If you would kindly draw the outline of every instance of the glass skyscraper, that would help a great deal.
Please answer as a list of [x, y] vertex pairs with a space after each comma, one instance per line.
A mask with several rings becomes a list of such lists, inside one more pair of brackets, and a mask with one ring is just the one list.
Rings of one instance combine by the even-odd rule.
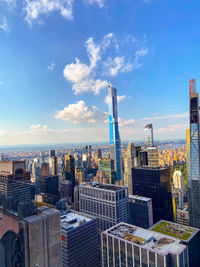
[[115, 165], [116, 176], [116, 180], [121, 180], [121, 149], [119, 132], [118, 125], [117, 103], [117, 90], [113, 87], [110, 85], [108, 85], [108, 90], [109, 104], [108, 102], [109, 110], [109, 123], [110, 139], [111, 153], [111, 157], [114, 161]]
[[200, 228], [200, 165], [199, 167], [200, 159], [200, 153], [199, 149], [200, 143], [199, 118], [199, 96], [196, 90], [196, 80], [192, 78], [189, 82], [189, 89], [190, 119], [190, 149], [189, 147], [190, 154], [189, 159], [188, 178], [188, 203], [189, 213], [190, 225], [197, 228]]
[[145, 147], [152, 147], [153, 145], [153, 127], [152, 123], [147, 124], [144, 128], [144, 143]]

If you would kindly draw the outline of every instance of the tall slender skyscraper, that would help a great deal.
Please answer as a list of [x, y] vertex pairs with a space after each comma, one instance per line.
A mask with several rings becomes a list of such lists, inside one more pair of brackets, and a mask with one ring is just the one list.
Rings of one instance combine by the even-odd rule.
[[109, 121], [110, 139], [111, 153], [111, 157], [114, 161], [115, 165], [116, 176], [116, 180], [120, 180], [121, 178], [121, 148], [119, 132], [118, 125], [117, 103], [117, 90], [109, 84], [108, 86], [109, 106]]
[[189, 93], [190, 123], [190, 151], [188, 179], [188, 203], [189, 213], [190, 225], [197, 228], [200, 228], [200, 150], [200, 141], [199, 118], [199, 95], [196, 91], [196, 80], [192, 78], [189, 82]]
[[153, 145], [153, 127], [152, 123], [147, 124], [144, 128], [144, 143], [145, 147], [152, 147]]

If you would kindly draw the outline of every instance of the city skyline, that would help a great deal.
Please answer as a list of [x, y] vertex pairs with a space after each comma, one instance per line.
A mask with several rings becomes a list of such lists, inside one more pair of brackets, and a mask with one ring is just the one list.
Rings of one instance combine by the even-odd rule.
[[198, 42], [200, 37], [198, 15], [197, 11], [200, 4], [195, 0], [192, 5], [186, 0], [181, 4], [170, 1], [166, 3], [161, 3], [155, 0], [146, 1], [142, 0], [131, 1], [127, 0], [122, 5], [111, 0], [82, 0], [75, 2], [71, 0], [60, 1], [48, 0], [47, 4], [52, 4], [50, 9], [41, 0], [27, 1], [14, 1], [3, 0], [0, 4], [0, 54], [1, 58], [0, 67], [0, 88], [1, 92], [0, 121], [0, 145], [9, 145], [54, 143], [97, 142], [109, 142], [107, 83], [111, 82], [118, 91], [118, 101], [119, 129], [122, 142], [132, 140], [141, 140], [143, 135], [143, 128], [148, 123], [153, 123], [155, 139], [185, 138], [185, 131], [188, 126], [188, 80], [184, 73], [188, 73], [189, 78], [197, 78], [197, 92], [198, 90]]

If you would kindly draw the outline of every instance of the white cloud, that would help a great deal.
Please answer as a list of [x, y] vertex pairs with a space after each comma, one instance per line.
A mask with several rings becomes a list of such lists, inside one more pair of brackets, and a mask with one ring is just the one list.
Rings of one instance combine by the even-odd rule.
[[[103, 37], [102, 41], [98, 44], [95, 43], [93, 38], [91, 36], [85, 43], [86, 50], [89, 60], [89, 64], [82, 63], [79, 58], [75, 58], [75, 63], [68, 64], [64, 67], [63, 74], [66, 80], [70, 81], [72, 84], [72, 89], [74, 92], [74, 94], [79, 94], [88, 92], [92, 92], [95, 94], [99, 94], [102, 88], [103, 89], [106, 87], [108, 82], [106, 80], [97, 78], [97, 75], [104, 76], [116, 76], [120, 73], [129, 72], [141, 66], [143, 64], [138, 63], [138, 59], [148, 53], [148, 49], [143, 49], [138, 50], [130, 56], [116, 56], [112, 58], [108, 57], [104, 61], [105, 54], [107, 49], [109, 48], [109, 54], [111, 54], [110, 50], [113, 51], [113, 48], [116, 55], [119, 51], [116, 52], [115, 46], [118, 45], [118, 50], [120, 49], [118, 41], [115, 37], [113, 33], [109, 33]], [[133, 36], [129, 35], [128, 36], [129, 43], [133, 43]], [[128, 41], [123, 43], [128, 43]], [[135, 37], [134, 40], [135, 43]]]
[[105, 63], [104, 61], [105, 71], [105, 75], [108, 74], [106, 75], [112, 76], [116, 76], [119, 72], [119, 71], [123, 72], [130, 71], [133, 69], [133, 65], [130, 63], [126, 63], [125, 61], [125, 57], [115, 57], [114, 59], [110, 58], [109, 57]]
[[96, 67], [97, 62], [101, 59], [100, 54], [100, 47], [99, 45], [95, 45], [92, 37], [91, 37], [85, 42], [86, 46], [86, 47], [90, 61], [90, 68], [92, 69]]
[[134, 123], [136, 123], [134, 119], [128, 119], [130, 120], [119, 118], [118, 117], [118, 122], [120, 127], [127, 126], [132, 126], [136, 124]]
[[165, 134], [170, 132], [174, 133], [173, 132], [181, 131], [180, 130], [185, 132], [186, 130], [189, 126], [188, 124], [184, 123], [180, 124], [172, 124], [167, 127], [163, 128], [159, 128], [154, 131], [154, 132], [158, 134], [163, 133]]
[[98, 79], [97, 80], [91, 79], [85, 79], [87, 80], [82, 80], [82, 81], [78, 83], [74, 83], [72, 89], [76, 95], [79, 94], [81, 94], [87, 92], [91, 92], [95, 94], [96, 95], [100, 93], [101, 89], [103, 89], [107, 87], [108, 82], [106, 80], [102, 80]]
[[143, 49], [145, 48], [142, 48], [140, 49], [135, 52], [135, 57], [137, 61], [140, 57], [144, 57], [142, 56], [148, 55], [149, 51], [149, 49], [147, 48]]
[[53, 71], [56, 65], [56, 64], [52, 62], [47, 68], [48, 71]]
[[92, 4], [91, 5], [95, 3], [98, 4], [99, 7], [102, 8], [104, 7], [105, 0], [85, 0], [88, 4]]
[[85, 102], [82, 100], [81, 100], [74, 104], [70, 104], [62, 110], [56, 112], [58, 113], [55, 116], [56, 119], [60, 119], [68, 121], [72, 121], [74, 124], [87, 123], [95, 123], [101, 121], [105, 121], [107, 116], [105, 112], [100, 111], [96, 106], [87, 106]]
[[[128, 97], [125, 95], [121, 95], [123, 96], [117, 96], [117, 101], [118, 103], [123, 101]], [[111, 100], [109, 96], [107, 95], [104, 100], [104, 103], [109, 104], [110, 100]]]
[[10, 29], [8, 25], [7, 20], [5, 16], [4, 15], [0, 21], [0, 29], [7, 33], [11, 32], [10, 31]]
[[74, 83], [77, 83], [81, 81], [85, 78], [86, 78], [90, 75], [91, 71], [91, 69], [88, 65], [81, 63], [79, 59], [77, 58], [75, 59], [76, 63], [72, 63], [68, 65], [66, 65], [63, 71], [63, 74], [66, 79]]
[[6, 3], [10, 9], [12, 9], [16, 7], [16, 0], [1, 0], [1, 1]]
[[188, 112], [182, 112], [184, 113], [174, 114], [160, 116], [148, 117], [141, 119], [142, 121], [146, 121], [146, 120], [150, 121], [155, 120], [164, 120], [175, 119], [188, 118], [189, 115]]
[[25, 5], [24, 10], [26, 14], [26, 15], [25, 19], [30, 26], [32, 26], [33, 21], [38, 19], [40, 15], [47, 15], [55, 11], [59, 11], [62, 17], [66, 19], [71, 20], [73, 19], [72, 8], [73, 0], [35, 0], [29, 1], [31, 0], [25, 0]]

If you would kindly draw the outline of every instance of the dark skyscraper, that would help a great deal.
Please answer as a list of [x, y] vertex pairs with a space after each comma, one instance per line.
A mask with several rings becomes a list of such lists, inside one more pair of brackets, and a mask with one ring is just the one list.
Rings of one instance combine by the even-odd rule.
[[199, 118], [199, 95], [196, 91], [196, 81], [197, 80], [193, 79], [189, 81], [189, 94], [190, 124], [190, 151], [188, 179], [188, 201], [189, 213], [190, 225], [194, 227], [200, 228], [200, 155], [199, 151], [200, 143]]
[[64, 173], [65, 179], [71, 182], [72, 188], [72, 202], [74, 198], [75, 177], [75, 161], [73, 156], [71, 155], [65, 155], [64, 160]]
[[110, 136], [111, 156], [115, 163], [116, 179], [116, 180], [120, 180], [121, 178], [121, 149], [119, 131], [118, 126], [118, 122], [117, 103], [117, 90], [113, 87], [110, 85], [108, 86], [108, 90], [109, 104], [108, 102], [109, 110], [109, 122]]
[[133, 168], [133, 180], [132, 184], [133, 188], [133, 194], [142, 196], [152, 198], [153, 212], [153, 222], [155, 223], [161, 219], [165, 219], [170, 221], [174, 221], [173, 220], [172, 197], [171, 188], [170, 174], [169, 169], [165, 168], [145, 166], [141, 167]]

